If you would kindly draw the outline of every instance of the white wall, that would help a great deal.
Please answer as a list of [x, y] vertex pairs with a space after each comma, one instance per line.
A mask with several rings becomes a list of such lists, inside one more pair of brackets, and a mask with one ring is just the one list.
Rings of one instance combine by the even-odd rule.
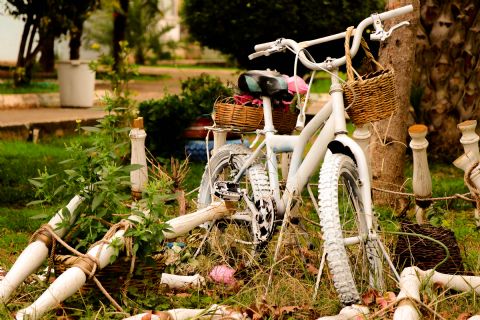
[[[10, 16], [8, 16], [3, 13], [3, 7], [0, 7], [0, 61], [5, 62], [12, 63], [16, 63], [24, 23], [20, 20], [17, 20]], [[1, 6], [1, 0], [0, 3]]]

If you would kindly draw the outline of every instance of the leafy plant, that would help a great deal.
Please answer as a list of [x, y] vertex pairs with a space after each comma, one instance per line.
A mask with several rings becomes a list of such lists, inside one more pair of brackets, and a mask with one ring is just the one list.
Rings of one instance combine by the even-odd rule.
[[[134, 238], [133, 250], [135, 254], [148, 255], [152, 253], [163, 239], [163, 231], [168, 227], [163, 223], [164, 201], [171, 190], [168, 179], [160, 177], [152, 180], [148, 186], [144, 199], [136, 206], [143, 209], [133, 210], [127, 205], [131, 202], [130, 189], [130, 172], [140, 169], [140, 165], [129, 165], [129, 148], [128, 125], [136, 114], [136, 104], [130, 97], [128, 81], [136, 72], [135, 66], [128, 63], [128, 47], [122, 42], [122, 59], [117, 72], [113, 71], [113, 58], [103, 57], [91, 67], [105, 69], [112, 85], [112, 94], [104, 99], [106, 115], [94, 127], [82, 127], [82, 133], [92, 136], [92, 145], [87, 147], [77, 143], [70, 144], [66, 148], [71, 157], [61, 163], [65, 168], [61, 174], [63, 183], [54, 187], [51, 182], [55, 175], [49, 174], [47, 169], [38, 177], [30, 180], [37, 189], [37, 196], [41, 199], [34, 203], [45, 203], [54, 204], [61, 200], [80, 194], [85, 198], [85, 204], [74, 226], [65, 238], [78, 249], [84, 250], [103, 236], [111, 226], [125, 219], [133, 213], [142, 218], [134, 220], [134, 227], [129, 229], [126, 235]], [[118, 254], [122, 248], [121, 243], [114, 241], [111, 245]], [[64, 219], [60, 227], [67, 226], [68, 219]], [[150, 214], [144, 214], [144, 208]]]
[[233, 90], [222, 84], [219, 78], [210, 76], [206, 74], [202, 74], [197, 77], [189, 78], [181, 83], [181, 93], [177, 95], [168, 94], [162, 99], [143, 101], [139, 106], [140, 115], [144, 118], [146, 131], [148, 132], [147, 141], [147, 145], [149, 149], [155, 156], [170, 157], [171, 155], [180, 156], [184, 156], [184, 145], [183, 132], [195, 119], [202, 115], [211, 113], [215, 100], [219, 97], [232, 96]]

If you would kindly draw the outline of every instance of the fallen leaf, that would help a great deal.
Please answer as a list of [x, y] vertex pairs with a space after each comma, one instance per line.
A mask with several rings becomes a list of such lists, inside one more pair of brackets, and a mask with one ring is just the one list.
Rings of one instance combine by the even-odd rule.
[[283, 306], [285, 307], [281, 307], [275, 310], [275, 315], [280, 317], [281, 316], [285, 314], [290, 314], [296, 312], [302, 308], [298, 306]]
[[318, 276], [319, 269], [317, 268], [312, 264], [308, 263], [306, 266], [307, 271], [312, 275], [316, 276], [317, 274]]
[[183, 293], [179, 293], [175, 294], [176, 297], [185, 298], [191, 297], [192, 295], [191, 293], [181, 292]]
[[472, 314], [467, 312], [463, 312], [465, 313], [462, 313], [458, 316], [456, 320], [466, 320], [472, 316]]
[[369, 289], [369, 290], [365, 292], [362, 296], [362, 301], [364, 305], [368, 306], [372, 304], [376, 301], [376, 298], [380, 296], [378, 292], [377, 291], [373, 289]]

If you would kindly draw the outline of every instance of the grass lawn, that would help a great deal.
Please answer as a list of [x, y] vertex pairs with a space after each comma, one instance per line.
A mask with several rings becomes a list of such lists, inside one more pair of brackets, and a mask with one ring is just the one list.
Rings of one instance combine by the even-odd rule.
[[20, 87], [14, 87], [12, 82], [7, 81], [5, 82], [0, 82], [0, 94], [13, 94], [36, 93], [50, 93], [59, 91], [59, 87], [56, 82], [46, 81], [33, 81], [28, 85]]
[[[331, 274], [324, 270], [317, 300], [312, 300], [317, 271], [321, 255], [321, 235], [313, 205], [305, 191], [300, 202], [300, 209], [296, 214], [301, 222], [289, 224], [282, 243], [279, 262], [273, 266], [273, 257], [278, 237], [278, 232], [273, 238], [261, 259], [257, 257], [247, 265], [236, 265], [237, 284], [230, 287], [209, 281], [203, 288], [172, 291], [157, 283], [150, 283], [147, 289], [141, 291], [135, 287], [129, 288], [126, 297], [117, 292], [109, 292], [131, 313], [139, 313], [145, 310], [163, 310], [173, 308], [203, 308], [215, 303], [235, 305], [245, 310], [250, 308], [263, 315], [263, 319], [310, 319], [339, 312], [340, 306], [331, 282]], [[8, 269], [28, 243], [30, 236], [46, 220], [45, 215], [52, 215], [56, 209], [49, 207], [43, 208], [25, 207], [27, 199], [14, 203], [0, 203], [0, 267]], [[210, 236], [206, 246], [202, 247], [198, 256], [194, 256], [205, 234], [205, 230], [199, 229], [186, 236], [175, 240], [189, 244], [181, 252], [172, 252], [164, 248], [162, 252], [168, 256], [164, 272], [183, 274], [201, 273], [205, 277], [213, 266], [225, 263], [221, 256], [225, 250], [233, 250], [227, 254], [239, 254], [232, 252], [241, 248], [239, 242], [216, 243], [212, 240], [229, 235], [230, 229], [217, 228]], [[480, 257], [480, 236], [473, 220], [473, 207], [471, 203], [456, 199], [435, 202], [429, 212], [429, 219], [432, 224], [453, 230], [462, 253], [463, 264], [468, 271], [479, 272]], [[10, 170], [20, 176], [26, 185], [33, 171], [21, 171], [21, 166], [40, 170], [45, 166], [54, 168], [57, 162], [67, 158], [63, 145], [71, 140], [50, 140], [39, 146], [23, 142], [0, 142], [0, 160], [4, 159], [4, 165], [14, 161]], [[63, 302], [58, 309], [47, 314], [43, 319], [57, 319], [59, 315], [67, 314], [75, 319], [123, 319], [98, 291], [80, 292]], [[421, 309], [427, 319], [435, 319], [435, 314], [447, 319], [455, 319], [463, 312], [479, 313], [480, 309], [476, 296], [469, 294], [453, 294], [437, 287], [425, 287], [422, 296], [423, 301], [433, 312]], [[431, 164], [434, 196], [443, 196], [466, 192], [462, 172], [450, 165]], [[32, 276], [27, 279], [27, 284], [20, 287], [7, 305], [0, 308], [0, 318], [7, 317], [14, 311], [27, 306], [47, 287]], [[204, 169], [204, 163], [192, 163], [184, 187], [188, 191], [197, 187]], [[388, 209], [379, 210], [384, 224], [390, 224], [386, 229], [393, 230], [399, 219]], [[189, 211], [194, 210], [196, 193], [191, 193], [188, 199]], [[264, 300], [265, 288], [273, 267], [273, 281]], [[413, 201], [407, 218], [411, 220], [413, 216]], [[0, 179], [7, 175], [0, 165]], [[406, 170], [406, 177], [412, 177], [411, 167]], [[177, 206], [173, 204], [168, 209], [173, 214]], [[76, 136], [75, 141], [89, 144]], [[0, 189], [9, 189], [5, 184], [1, 184]], [[312, 182], [317, 181], [318, 177], [312, 177]], [[41, 162], [48, 158], [51, 162]], [[390, 289], [398, 293], [394, 286]], [[411, 183], [407, 181], [407, 190]]]

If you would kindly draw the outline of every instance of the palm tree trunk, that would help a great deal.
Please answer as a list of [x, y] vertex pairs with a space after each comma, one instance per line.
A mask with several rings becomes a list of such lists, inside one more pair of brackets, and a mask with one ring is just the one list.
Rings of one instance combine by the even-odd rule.
[[[373, 186], [378, 188], [398, 191], [402, 191], [404, 179], [404, 170], [409, 109], [411, 104], [409, 100], [412, 74], [415, 64], [415, 44], [416, 30], [419, 19], [419, 0], [389, 0], [387, 9], [391, 9], [410, 4], [414, 5], [414, 12], [386, 22], [386, 31], [393, 25], [405, 20], [410, 21], [411, 25], [398, 30], [380, 47], [379, 62], [387, 68], [394, 68], [396, 76], [396, 91], [399, 104], [399, 109], [391, 119], [387, 119], [374, 123], [375, 130], [371, 142], [370, 152], [372, 166]], [[398, 211], [403, 210], [406, 206], [406, 200], [394, 194], [374, 191], [374, 204], [379, 205], [390, 205]]]
[[450, 162], [461, 154], [460, 131], [456, 128], [458, 123], [472, 119], [479, 119], [480, 112], [480, 2], [476, 0], [421, 0], [421, 24], [418, 30], [416, 51], [417, 63], [414, 72], [415, 103], [413, 105], [418, 122], [423, 122], [429, 126], [429, 155]]

